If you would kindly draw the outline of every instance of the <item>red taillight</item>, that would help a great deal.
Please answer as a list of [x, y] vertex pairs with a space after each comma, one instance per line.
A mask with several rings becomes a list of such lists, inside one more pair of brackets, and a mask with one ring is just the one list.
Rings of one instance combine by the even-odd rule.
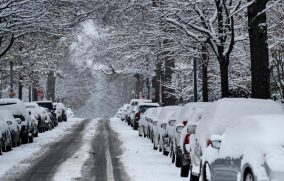
[[139, 112], [138, 111], [135, 115], [135, 117], [137, 120], [141, 118], [140, 117], [141, 113]]
[[188, 134], [185, 136], [184, 143], [185, 144], [189, 144], [190, 142], [190, 134]]
[[185, 127], [188, 121], [183, 121], [183, 124]]
[[207, 142], [207, 147], [213, 144], [212, 143], [212, 142], [209, 138]]

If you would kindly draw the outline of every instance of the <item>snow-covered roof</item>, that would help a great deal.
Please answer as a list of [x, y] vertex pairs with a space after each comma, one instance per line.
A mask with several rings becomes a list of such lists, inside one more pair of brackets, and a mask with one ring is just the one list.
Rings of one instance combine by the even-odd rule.
[[24, 103], [20, 99], [14, 98], [8, 98], [4, 99], [0, 99], [0, 109], [10, 110], [14, 115], [23, 115], [27, 121], [28, 119], [29, 121], [29, 117], [28, 112]]
[[182, 123], [184, 121], [189, 121], [189, 120], [193, 115], [194, 114], [194, 110], [198, 108], [204, 108], [208, 107], [211, 103], [205, 102], [192, 102], [185, 104], [183, 107], [177, 120], [178, 123]]

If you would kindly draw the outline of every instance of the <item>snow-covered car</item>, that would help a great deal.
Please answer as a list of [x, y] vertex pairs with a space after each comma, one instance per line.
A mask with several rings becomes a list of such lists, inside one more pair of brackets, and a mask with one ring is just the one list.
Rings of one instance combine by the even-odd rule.
[[140, 103], [151, 103], [152, 101], [153, 100], [145, 99], [131, 99], [130, 104], [130, 106], [126, 114], [126, 120], [129, 126], [131, 124], [131, 120], [130, 120], [131, 118], [130, 117], [133, 110], [135, 106], [136, 106]]
[[[175, 124], [175, 130], [178, 130], [177, 127], [181, 127], [181, 123], [184, 127], [189, 122], [193, 115], [195, 110], [198, 108], [202, 108], [207, 106], [208, 104], [209, 103], [201, 102], [192, 102], [184, 105], [177, 120]], [[175, 148], [173, 152], [174, 154], [175, 161], [175, 165], [178, 167], [181, 167], [183, 162], [185, 166], [189, 160], [182, 158], [182, 152], [180, 142], [181, 132], [175, 132], [174, 139], [173, 138], [174, 144], [173, 142], [174, 146], [173, 147]]]
[[[11, 138], [11, 143], [13, 147], [19, 146], [21, 143], [21, 120], [18, 118], [15, 119], [11, 111], [7, 110], [0, 110], [0, 121], [8, 125], [9, 130]], [[9, 136], [7, 132], [5, 137]]]
[[12, 140], [11, 136], [10, 129], [6, 121], [0, 117], [0, 154], [2, 154], [2, 151], [10, 151], [12, 148]]
[[155, 108], [151, 108], [147, 109], [143, 115], [141, 117], [139, 122], [138, 131], [139, 136], [143, 136], [145, 137], [147, 136], [148, 120], [149, 116], [151, 115]]
[[[172, 163], [176, 162], [175, 161], [174, 153], [175, 147], [174, 141], [175, 135], [177, 133], [174, 133], [178, 130], [180, 134], [180, 126], [177, 130], [176, 127], [176, 122], [180, 114], [181, 109], [180, 111], [178, 111], [174, 113], [170, 116], [166, 126], [166, 131], [168, 135], [169, 140], [170, 152], [170, 156], [172, 159]], [[181, 125], [182, 128], [185, 126]]]
[[210, 105], [204, 113], [197, 127], [195, 137], [196, 137], [196, 141], [194, 145], [194, 151], [191, 152], [191, 164], [190, 175], [191, 181], [198, 180], [201, 174], [200, 171], [204, 169], [204, 161], [202, 156], [207, 150], [211, 148], [210, 145], [212, 141], [210, 139], [212, 135], [222, 135], [228, 127], [232, 124], [237, 120], [243, 117], [252, 115], [275, 114], [284, 114], [284, 112], [280, 104], [271, 100], [252, 99], [238, 98], [225, 98], [214, 102]]
[[284, 124], [284, 115], [259, 115], [253, 116], [246, 117], [229, 126], [222, 135], [212, 135], [210, 144], [203, 157], [203, 166], [204, 164], [203, 174], [204, 180], [223, 181], [225, 177], [227, 180], [241, 180], [245, 181], [249, 180], [258, 181], [281, 181], [284, 177], [284, 156], [283, 151], [284, 139], [284, 134], [283, 130]]
[[42, 111], [44, 118], [45, 131], [51, 130], [53, 127], [53, 123], [50, 117], [51, 114], [48, 114], [48, 110], [45, 109], [47, 108], [40, 107], [40, 108]]
[[51, 116], [56, 118], [55, 107], [54, 109], [53, 102], [51, 101], [36, 101], [36, 103], [41, 107], [49, 109], [47, 111], [47, 112], [52, 114], [53, 115]]
[[122, 116], [122, 108], [124, 107], [120, 107], [117, 112], [116, 115], [116, 117], [121, 118]]
[[37, 130], [41, 133], [42, 131], [43, 133], [45, 129], [44, 128], [44, 119], [43, 114], [41, 110], [39, 105], [37, 103], [33, 102], [28, 102], [30, 103], [25, 103], [26, 107], [29, 112], [31, 112], [31, 116], [32, 115], [37, 119], [38, 123]]
[[182, 108], [182, 106], [176, 106], [176, 108], [175, 110], [171, 110], [167, 112], [168, 114], [169, 115], [165, 116], [164, 120], [159, 122], [159, 127], [157, 127], [161, 130], [160, 133], [160, 142], [161, 146], [159, 147], [162, 147], [163, 155], [165, 155], [167, 156], [171, 150], [170, 139], [168, 132], [172, 130], [168, 130], [167, 128], [169, 128], [169, 125], [168, 125], [170, 121], [174, 115], [179, 114]]
[[163, 151], [163, 154], [166, 155], [168, 154], [168, 151], [163, 148], [163, 146], [164, 144], [162, 139], [165, 135], [166, 131], [166, 125], [169, 118], [173, 113], [181, 109], [181, 106], [165, 106], [167, 107], [163, 107], [157, 118], [153, 120], [153, 147], [154, 149], [158, 149], [159, 147], [159, 151]]
[[140, 103], [136, 106], [138, 107], [133, 111], [135, 111], [134, 114], [134, 118], [132, 118], [133, 122], [133, 129], [136, 130], [138, 129], [139, 123], [141, 117], [145, 112], [146, 110], [150, 108], [159, 107], [159, 104], [157, 103]]
[[129, 116], [129, 124], [132, 128], [134, 125], [135, 114], [138, 110], [138, 107], [136, 104], [134, 107], [133, 105], [130, 113]]
[[127, 120], [126, 119], [126, 116], [129, 108], [130, 106], [130, 104], [125, 104], [122, 106], [121, 119], [123, 121]]
[[[200, 108], [195, 109], [193, 114], [191, 118], [189, 120], [186, 125], [182, 130], [180, 136], [180, 147], [179, 147], [181, 150], [181, 163], [180, 176], [183, 177], [187, 177], [188, 175], [191, 162], [190, 159], [191, 158], [190, 156], [191, 150], [190, 152], [191, 141], [190, 137], [195, 137], [195, 133], [197, 126], [203, 115], [204, 111], [206, 111], [206, 107], [202, 108], [198, 107]], [[194, 140], [193, 143], [195, 143]]]
[[64, 104], [62, 103], [55, 102], [54, 104], [53, 102], [53, 107], [55, 111], [56, 117], [56, 119], [59, 121], [57, 122], [67, 121], [66, 108]]
[[33, 128], [33, 132], [32, 133], [34, 137], [38, 137], [39, 130], [38, 129], [38, 120], [35, 116], [30, 110], [29, 112], [32, 122], [31, 120], [31, 124]]
[[158, 107], [156, 108], [152, 108], [154, 109], [150, 115], [149, 115], [147, 120], [148, 124], [147, 126], [148, 126], [146, 133], [147, 134], [149, 139], [151, 139], [152, 143], [153, 141], [153, 137], [154, 139], [153, 134], [154, 136], [153, 131], [154, 124], [158, 123], [153, 121], [159, 116], [159, 115], [162, 110], [162, 107]]
[[21, 120], [21, 139], [22, 143], [29, 143], [33, 142], [33, 130], [31, 117], [30, 117], [25, 105], [20, 99], [14, 98], [8, 98], [4, 99], [0, 99], [0, 109], [8, 110], [12, 112], [14, 118], [20, 118]]

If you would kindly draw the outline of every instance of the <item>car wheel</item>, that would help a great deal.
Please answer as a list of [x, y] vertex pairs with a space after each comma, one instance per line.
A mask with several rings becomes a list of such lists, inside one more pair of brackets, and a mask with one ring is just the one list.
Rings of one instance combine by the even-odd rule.
[[34, 137], [38, 137], [38, 131], [35, 135], [34, 133]]
[[179, 154], [174, 155], [176, 156], [175, 161], [175, 166], [179, 168], [180, 166], [181, 168], [181, 158]]
[[20, 146], [22, 143], [22, 138], [19, 136], [17, 143], [17, 146]]
[[171, 162], [174, 163], [175, 163], [175, 153], [172, 153], [172, 158]]
[[251, 170], [249, 169], [247, 169], [244, 174], [244, 181], [254, 181], [254, 177]]
[[199, 177], [192, 174], [192, 169], [190, 169], [190, 174], [189, 178], [190, 176], [190, 181], [199, 181]]
[[3, 154], [2, 145], [1, 143], [0, 145], [0, 155], [2, 155]]
[[202, 175], [203, 179], [201, 180], [206, 181], [211, 181], [212, 180], [211, 177], [211, 172], [210, 167], [208, 163], [205, 163], [204, 167], [203, 168], [203, 174]]
[[180, 175], [182, 177], [188, 177], [189, 171], [189, 165], [184, 166], [182, 165], [181, 164]]
[[31, 136], [27, 139], [29, 139], [29, 143], [33, 143], [33, 136]]
[[169, 152], [163, 149], [163, 154], [164, 156], [168, 156], [169, 154]]
[[25, 144], [27, 144], [29, 140], [28, 136], [26, 135], [24, 135], [22, 139], [22, 143]]

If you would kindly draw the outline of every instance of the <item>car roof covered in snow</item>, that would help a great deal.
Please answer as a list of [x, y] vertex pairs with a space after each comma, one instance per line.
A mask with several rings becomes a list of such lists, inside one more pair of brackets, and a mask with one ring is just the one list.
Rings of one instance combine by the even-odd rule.
[[29, 117], [28, 112], [24, 103], [20, 99], [14, 98], [7, 98], [5, 99], [0, 99], [0, 109], [4, 109], [9, 110], [11, 111], [13, 115], [18, 115], [20, 114], [24, 116], [26, 120], [29, 120]]
[[181, 110], [182, 108], [182, 106], [166, 106], [165, 108], [164, 106], [160, 113], [158, 117], [157, 118], [158, 121], [161, 122], [167, 122], [170, 116], [174, 113]]
[[193, 116], [194, 112], [194, 110], [200, 108], [204, 108], [208, 107], [211, 103], [205, 102], [190, 102], [192, 103], [188, 103], [184, 105], [177, 120], [177, 123], [182, 123], [184, 121], [189, 121], [189, 119]]
[[138, 106], [150, 106], [157, 107], [160, 105], [157, 103], [139, 103]]
[[9, 110], [0, 110], [0, 119], [6, 121], [14, 119], [12, 112]]
[[196, 135], [201, 139], [200, 144], [205, 147], [208, 138], [213, 134], [223, 134], [227, 127], [240, 118], [246, 116], [258, 114], [284, 114], [284, 111], [279, 103], [275, 102], [271, 100], [253, 99], [239, 98], [225, 98], [214, 102], [204, 111], [204, 114], [201, 119], [196, 131]]

